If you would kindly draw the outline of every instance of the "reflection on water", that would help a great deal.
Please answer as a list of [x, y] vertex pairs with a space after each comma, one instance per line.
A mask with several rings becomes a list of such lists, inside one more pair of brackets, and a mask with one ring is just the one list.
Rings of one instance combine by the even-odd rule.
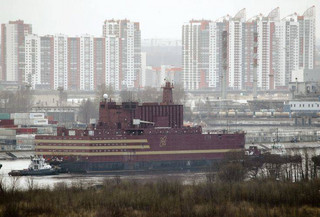
[[[27, 189], [30, 185], [30, 183], [32, 180], [35, 187], [44, 188], [51, 188], [58, 184], [62, 182], [70, 186], [73, 184], [76, 184], [80, 182], [89, 185], [95, 185], [100, 184], [106, 179], [113, 179], [117, 176], [124, 180], [133, 180], [144, 183], [150, 181], [156, 181], [164, 178], [168, 180], [176, 180], [180, 181], [184, 184], [190, 184], [194, 183], [203, 182], [206, 178], [206, 174], [198, 172], [183, 172], [179, 173], [143, 174], [133, 174], [127, 175], [123, 174], [119, 175], [109, 174], [98, 175], [86, 174], [63, 174], [48, 176], [19, 177], [17, 182], [16, 187], [22, 189]], [[7, 174], [12, 170], [16, 170], [25, 169], [29, 167], [30, 160], [16, 160], [12, 161], [0, 161], [3, 166], [0, 170], [1, 178], [7, 187], [10, 188], [16, 180]]]

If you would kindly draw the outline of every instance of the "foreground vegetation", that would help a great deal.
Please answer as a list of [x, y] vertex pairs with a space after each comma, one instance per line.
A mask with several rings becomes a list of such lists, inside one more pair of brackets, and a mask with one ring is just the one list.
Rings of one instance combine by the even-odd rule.
[[306, 154], [302, 157], [297, 155], [292, 156], [262, 155], [257, 158], [247, 157], [241, 152], [227, 154], [225, 160], [213, 166], [215, 172], [207, 173], [206, 180], [200, 183], [184, 184], [178, 181], [169, 181], [165, 179], [151, 182], [130, 180], [123, 180], [119, 177], [104, 180], [103, 184], [95, 185], [78, 181], [69, 186], [64, 183], [57, 183], [54, 188], [41, 189], [36, 187], [32, 178], [27, 180], [27, 190], [21, 190], [17, 189], [18, 178], [12, 176], [10, 187], [0, 178], [0, 216], [80, 216], [151, 217], [163, 216], [174, 217], [273, 217], [309, 217], [320, 216], [320, 181], [319, 174], [320, 156]]
[[303, 217], [320, 216], [320, 180], [303, 181], [294, 183], [290, 182], [282, 182], [265, 179], [243, 182], [224, 182], [218, 181], [212, 182], [209, 178], [206, 182], [198, 184], [184, 185], [177, 181], [171, 182], [163, 179], [156, 182], [142, 183], [116, 178], [112, 180], [106, 180], [102, 185], [86, 187], [80, 182], [68, 187], [64, 183], [60, 183], [53, 189], [40, 189], [31, 187], [25, 191], [21, 191], [13, 189], [0, 189], [0, 216], [122, 216], [143, 216], [147, 217], [166, 216], [195, 216], [226, 217], [230, 216], [247, 217], [253, 216], [292, 217], [299, 216]]

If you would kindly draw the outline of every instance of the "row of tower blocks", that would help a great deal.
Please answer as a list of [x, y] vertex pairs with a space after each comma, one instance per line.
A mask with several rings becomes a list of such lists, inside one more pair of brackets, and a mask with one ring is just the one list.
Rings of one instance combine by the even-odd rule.
[[201, 88], [212, 88], [219, 89], [225, 81], [226, 86], [222, 87], [233, 90], [252, 89], [255, 83], [260, 90], [276, 90], [288, 88], [288, 83], [292, 81], [291, 74], [293, 70], [304, 69], [313, 69], [315, 60], [315, 6], [310, 8], [301, 16], [295, 13], [280, 20], [280, 12], [279, 8], [274, 9], [266, 17], [261, 14], [247, 20], [246, 17], [246, 10], [242, 9], [233, 17], [227, 15], [215, 21], [205, 20], [192, 20], [183, 26], [183, 36], [182, 40], [183, 50], [183, 81], [185, 89], [194, 90]]
[[128, 20], [105, 20], [103, 27], [103, 37], [96, 37], [89, 35], [85, 35], [78, 37], [69, 37], [63, 34], [40, 36], [33, 34], [31, 24], [25, 24], [22, 20], [7, 23], [2, 25], [2, 78], [6, 81], [15, 81], [21, 84], [28, 84], [34, 89], [55, 89], [62, 88], [66, 90], [83, 90], [92, 91], [102, 84], [107, 84], [112, 86], [116, 90], [137, 88], [141, 82], [139, 77], [141, 74], [141, 36], [139, 24]]
[[[265, 16], [260, 14], [247, 20], [245, 8], [232, 17], [228, 15], [215, 21], [209, 20], [192, 20], [182, 26], [182, 69], [181, 82], [186, 90], [211, 89], [220, 90], [223, 83], [228, 89], [235, 90], [252, 89], [255, 83], [260, 90], [286, 89], [288, 84], [292, 80], [291, 76], [292, 70], [305, 69], [313, 69], [315, 60], [315, 7], [313, 6], [302, 15], [295, 13], [284, 18], [280, 19], [280, 11], [278, 7]], [[102, 84], [111, 85], [116, 90], [140, 88], [148, 85], [145, 67], [141, 63], [145, 63], [145, 55], [141, 55], [141, 30], [138, 22], [132, 22], [128, 20], [105, 20], [103, 27], [103, 37], [96, 37], [89, 35], [85, 35], [78, 37], [70, 37], [60, 34], [56, 35], [39, 36], [32, 33], [32, 26], [19, 20], [10, 22], [1, 26], [1, 54], [2, 80], [28, 84], [35, 89], [57, 89], [61, 87], [67, 90], [83, 90], [92, 91]]]

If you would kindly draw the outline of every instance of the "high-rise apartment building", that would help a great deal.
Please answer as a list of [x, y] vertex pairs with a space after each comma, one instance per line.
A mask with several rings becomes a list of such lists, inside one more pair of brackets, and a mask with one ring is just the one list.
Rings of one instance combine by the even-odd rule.
[[139, 88], [139, 76], [141, 72], [141, 35], [139, 23], [128, 20], [105, 20], [103, 27], [103, 37], [111, 36], [115, 36], [119, 42], [119, 88], [122, 89]]
[[226, 80], [226, 85], [229, 89], [233, 89], [238, 90], [242, 89], [244, 84], [244, 56], [245, 40], [244, 42], [245, 34], [245, 26], [246, 12], [244, 8], [233, 17], [228, 15], [221, 18], [209, 24], [209, 74], [208, 79], [209, 83], [209, 87], [216, 88], [220, 88], [222, 84], [222, 80]]
[[147, 53], [145, 52], [141, 52], [141, 72], [139, 78], [140, 76], [140, 86], [143, 88], [147, 86], [146, 74], [147, 68]]
[[299, 53], [300, 57], [299, 62], [299, 67], [302, 68], [308, 69], [312, 69], [314, 68], [315, 54], [315, 39], [316, 41], [315, 33], [316, 15], [315, 6], [312, 6], [312, 7], [306, 10], [303, 15], [298, 17], [299, 29]]
[[16, 21], [10, 21], [9, 23], [1, 25], [1, 54], [2, 76], [2, 80], [11, 81], [15, 81], [21, 84], [24, 80], [25, 60], [25, 36], [28, 34], [32, 34], [32, 28], [31, 24], [26, 24], [21, 19]]
[[121, 70], [120, 57], [121, 59], [120, 50], [120, 38], [114, 35], [107, 35], [105, 38], [105, 84], [113, 87], [117, 91], [121, 89], [120, 70]]
[[273, 56], [276, 51], [274, 46], [276, 45], [275, 30], [275, 23], [280, 21], [280, 17], [279, 8], [277, 8], [272, 11], [266, 16], [261, 15], [257, 16], [255, 20], [257, 29], [257, 67], [257, 87], [262, 90], [274, 89], [274, 74], [273, 61]]
[[225, 51], [229, 51], [228, 47], [229, 41], [229, 22], [230, 16], [227, 16], [220, 18], [214, 22], [209, 22], [209, 59], [208, 82], [208, 86], [211, 88], [217, 89], [221, 88], [222, 81], [224, 78], [224, 76], [229, 77], [228, 74], [229, 70], [227, 70], [229, 55], [224, 56], [223, 54]]
[[258, 43], [257, 22], [256, 23], [257, 16], [254, 17], [249, 19], [245, 24], [245, 38], [243, 42], [244, 44], [244, 50], [245, 50], [243, 58], [243, 73], [244, 85], [244, 89], [252, 89], [253, 87], [254, 74], [258, 73], [257, 72], [257, 54], [258, 48], [257, 50]]
[[194, 90], [208, 86], [207, 81], [209, 66], [209, 20], [192, 20], [188, 23], [183, 25], [182, 30], [182, 61], [183, 73], [182, 77], [184, 88], [188, 90]]
[[45, 89], [53, 89], [53, 85], [54, 65], [54, 37], [51, 35], [47, 35], [45, 36], [41, 36], [40, 39], [40, 63], [41, 70], [40, 74], [41, 78], [41, 83], [40, 85], [36, 85], [36, 88]]
[[94, 40], [93, 36], [87, 35], [80, 37], [80, 90], [85, 90], [90, 91], [94, 90]]
[[274, 60], [275, 78], [275, 88], [282, 89], [286, 88], [291, 80], [291, 71], [299, 69], [299, 24], [296, 19], [298, 18], [297, 14], [292, 14], [282, 19], [280, 22], [276, 23], [275, 28], [277, 42], [276, 49], [276, 55]]
[[81, 62], [80, 55], [80, 38], [78, 37], [68, 37], [68, 89], [71, 90], [79, 90], [80, 88], [80, 60]]
[[63, 88], [65, 90], [69, 89], [68, 88], [68, 44], [68, 36], [59, 34], [54, 36], [54, 60], [53, 81], [53, 87], [55, 90], [59, 88]]
[[246, 10], [243, 9], [237, 13], [229, 22], [229, 48], [229, 62], [228, 85], [231, 89], [238, 90], [242, 90], [244, 86], [244, 67], [245, 35]]
[[25, 63], [24, 82], [29, 85], [34, 89], [48, 89], [53, 88], [54, 59], [54, 36], [44, 36], [40, 37], [36, 35], [30, 34], [25, 36]]
[[95, 37], [94, 40], [94, 50], [93, 48], [94, 54], [94, 80], [95, 88], [99, 87], [101, 85], [105, 85], [106, 83], [105, 79], [106, 77], [106, 39], [103, 37]]
[[41, 67], [40, 54], [41, 56], [40, 47], [40, 38], [36, 35], [35, 35], [30, 34], [25, 37], [25, 69], [24, 82], [27, 84], [31, 85], [32, 88], [35, 89], [36, 85], [41, 84]]

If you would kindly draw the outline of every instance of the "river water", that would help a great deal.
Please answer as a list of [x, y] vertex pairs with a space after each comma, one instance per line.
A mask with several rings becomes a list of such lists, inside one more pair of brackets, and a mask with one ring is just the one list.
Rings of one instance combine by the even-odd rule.
[[74, 184], [76, 185], [80, 183], [84, 184], [86, 186], [92, 186], [102, 184], [105, 179], [112, 179], [119, 178], [122, 180], [133, 180], [142, 183], [149, 182], [153, 182], [161, 179], [165, 179], [171, 181], [179, 181], [185, 184], [189, 184], [202, 182], [206, 180], [206, 173], [198, 172], [176, 172], [145, 174], [129, 174], [131, 175], [123, 174], [119, 175], [111, 174], [63, 174], [48, 176], [26, 176], [15, 178], [9, 176], [8, 174], [11, 170], [15, 170], [26, 169], [30, 163], [30, 160], [11, 160], [1, 161], [0, 159], [0, 164], [2, 164], [2, 168], [0, 170], [0, 182], [2, 182], [6, 188], [11, 189], [13, 186], [19, 189], [27, 189], [31, 187], [44, 188], [52, 188], [62, 183], [71, 186]]

